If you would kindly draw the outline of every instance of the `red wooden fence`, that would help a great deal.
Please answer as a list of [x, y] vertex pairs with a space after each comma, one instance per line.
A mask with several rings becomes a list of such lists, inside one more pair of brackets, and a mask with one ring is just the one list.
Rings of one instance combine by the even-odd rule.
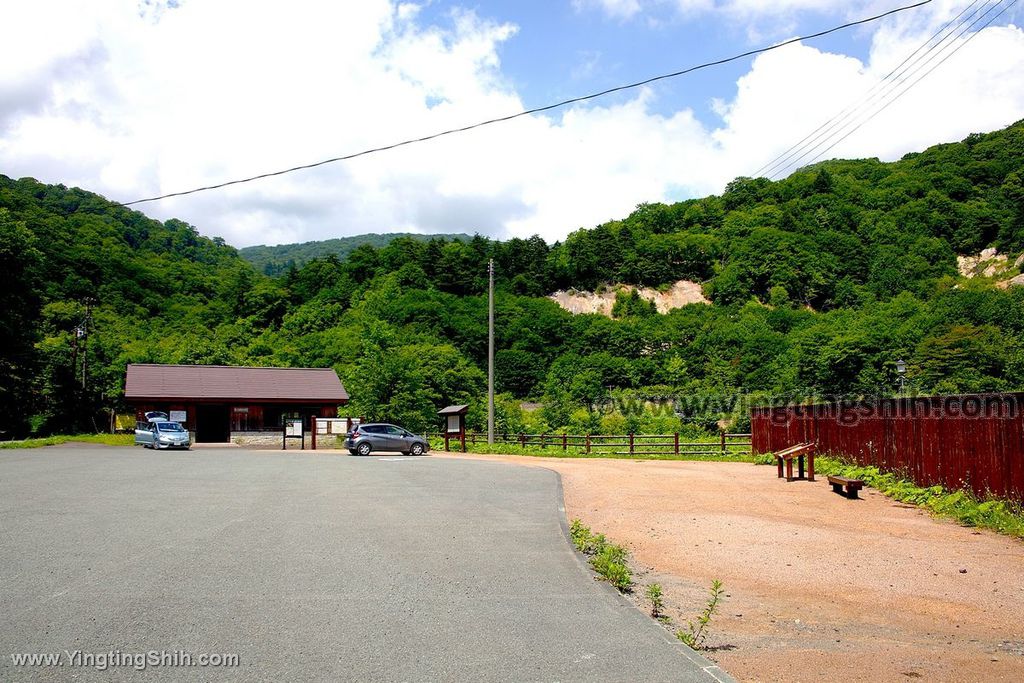
[[755, 454], [775, 451], [800, 442], [816, 442], [818, 453], [829, 453], [849, 458], [862, 465], [874, 465], [885, 471], [900, 473], [922, 486], [940, 484], [949, 489], [968, 489], [983, 497], [989, 495], [1024, 502], [1024, 393], [886, 399], [753, 409], [751, 417], [752, 447]]

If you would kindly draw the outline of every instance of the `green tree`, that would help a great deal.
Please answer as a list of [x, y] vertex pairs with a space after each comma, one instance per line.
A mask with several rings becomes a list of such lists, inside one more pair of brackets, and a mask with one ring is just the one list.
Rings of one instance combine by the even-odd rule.
[[0, 208], [0, 430], [11, 436], [23, 436], [28, 430], [29, 406], [33, 405], [33, 391], [37, 360], [37, 355], [34, 348], [40, 304], [38, 271], [42, 258], [32, 234], [23, 223], [12, 220], [7, 210]]

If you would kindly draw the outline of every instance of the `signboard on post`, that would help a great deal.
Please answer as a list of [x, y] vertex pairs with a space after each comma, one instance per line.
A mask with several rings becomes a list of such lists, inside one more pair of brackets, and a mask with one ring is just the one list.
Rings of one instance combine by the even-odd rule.
[[282, 450], [286, 450], [286, 445], [289, 438], [301, 440], [301, 449], [304, 450], [305, 442], [304, 437], [303, 420], [300, 418], [285, 418], [282, 431], [283, 435], [282, 444]]
[[169, 415], [170, 421], [177, 422], [180, 424], [184, 424], [187, 420], [187, 411], [183, 410], [170, 410]]
[[466, 432], [465, 425], [465, 421], [469, 406], [467, 405], [454, 405], [443, 408], [437, 414], [445, 419], [445, 427], [443, 435], [445, 446], [445, 450], [449, 450], [450, 439], [456, 439], [460, 442], [463, 452], [466, 452], [465, 438]]

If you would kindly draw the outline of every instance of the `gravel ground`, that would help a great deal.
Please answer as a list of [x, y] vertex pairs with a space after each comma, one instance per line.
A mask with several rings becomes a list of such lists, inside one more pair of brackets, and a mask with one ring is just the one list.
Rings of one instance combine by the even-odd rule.
[[858, 502], [833, 494], [826, 481], [787, 483], [776, 478], [774, 468], [737, 463], [546, 459], [525, 457], [452, 455], [459, 458], [485, 458], [553, 469], [562, 475], [567, 514], [632, 549], [640, 584], [659, 582], [664, 589], [669, 614], [677, 625], [695, 617], [702, 607], [713, 578], [721, 579], [728, 595], [711, 625], [710, 656], [737, 678], [748, 681], [861, 680], [1024, 681], [1024, 542], [982, 530], [964, 528], [866, 489]]

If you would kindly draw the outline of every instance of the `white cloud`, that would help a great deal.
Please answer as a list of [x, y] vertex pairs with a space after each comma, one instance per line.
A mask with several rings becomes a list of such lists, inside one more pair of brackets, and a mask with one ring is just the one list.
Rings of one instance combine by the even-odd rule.
[[[445, 29], [423, 24], [418, 4], [370, 0], [357, 3], [292, 2], [286, 7], [233, 0], [188, 3], [141, 12], [116, 0], [38, 12], [33, 2], [15, 19], [17, 44], [0, 44], [0, 173], [84, 187], [124, 201], [305, 163], [522, 110], [523, 103], [503, 72], [498, 52], [505, 41], [529, 39], [528, 31], [469, 11], [455, 11]], [[479, 231], [500, 236], [534, 234], [557, 240], [573, 229], [626, 215], [637, 203], [719, 191], [736, 175], [748, 175], [863, 92], [930, 35], [936, 21], [898, 21], [876, 30], [867, 62], [797, 44], [758, 57], [738, 83], [735, 97], [704, 105], [721, 116], [721, 126], [708, 131], [687, 108], [663, 116], [653, 112], [658, 90], [644, 90], [625, 101], [599, 102], [511, 122], [293, 174], [138, 207], [157, 218], [177, 216], [237, 245], [311, 240], [369, 231]], [[927, 145], [1001, 127], [1024, 116], [1024, 32], [1013, 27], [989, 28], [926, 80], [828, 155], [896, 157]]]

